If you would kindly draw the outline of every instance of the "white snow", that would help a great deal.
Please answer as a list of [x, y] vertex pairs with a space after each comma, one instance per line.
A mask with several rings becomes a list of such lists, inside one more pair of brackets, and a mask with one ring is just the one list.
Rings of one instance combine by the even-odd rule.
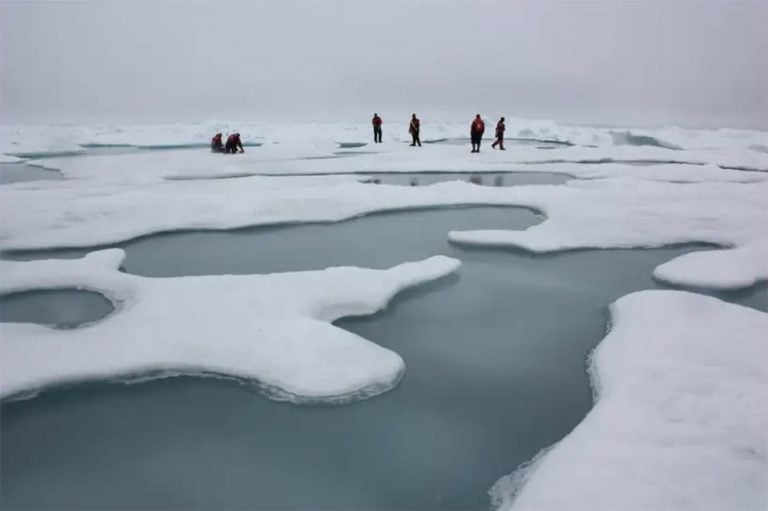
[[655, 268], [653, 274], [657, 279], [681, 286], [698, 287], [704, 287], [716, 289], [734, 289], [748, 287], [762, 280], [768, 280], [768, 241], [756, 239], [754, 243], [749, 243], [737, 248], [716, 251], [696, 252], [683, 255]]
[[582, 248], [614, 248], [653, 247], [694, 242], [710, 243], [734, 249], [699, 252], [683, 256], [659, 267], [655, 273], [656, 277], [673, 283], [718, 288], [734, 288], [747, 286], [768, 276], [767, 237], [768, 227], [767, 183], [744, 184], [716, 183], [677, 184], [623, 179], [571, 182], [559, 197], [546, 200], [543, 193], [538, 194], [547, 204], [529, 204], [544, 211], [548, 217], [546, 221], [522, 231], [498, 230], [452, 231], [448, 238], [455, 243], [485, 246], [513, 246], [536, 252], [544, 252]]
[[491, 492], [501, 510], [535, 511], [572, 509], [642, 511], [764, 510], [768, 504], [768, 471], [766, 435], [768, 428], [768, 337], [768, 314], [700, 295], [678, 291], [643, 291], [620, 298], [612, 307], [612, 330], [595, 350], [591, 360], [592, 378], [596, 393], [596, 404], [584, 420], [567, 436], [522, 473], [502, 478]]
[[[554, 166], [553, 170], [590, 178], [571, 180], [564, 186], [485, 187], [457, 181], [422, 187], [404, 187], [357, 183], [355, 176], [249, 177], [236, 179], [164, 180], [171, 171], [189, 176], [197, 172], [238, 172], [242, 155], [218, 155], [179, 151], [168, 153], [60, 159], [68, 180], [45, 183], [22, 183], [0, 187], [0, 211], [4, 220], [0, 240], [4, 249], [99, 245], [157, 232], [179, 229], [218, 229], [301, 221], [337, 221], [372, 212], [430, 206], [477, 204], [520, 206], [539, 210], [547, 217], [542, 223], [522, 231], [501, 230], [448, 233], [450, 241], [466, 244], [514, 246], [536, 252], [586, 248], [654, 247], [689, 242], [705, 242], [758, 254], [765, 247], [768, 217], [768, 174], [722, 170], [712, 166], [679, 166], [669, 173], [678, 183], [659, 181], [665, 169], [654, 169], [645, 180], [646, 167], [608, 165], [604, 171], [575, 164]], [[738, 282], [721, 282], [720, 287], [730, 287], [761, 278], [768, 272], [768, 260], [751, 256], [746, 266], [741, 251], [725, 251], [711, 255], [722, 275], [738, 270]], [[658, 276], [674, 282], [676, 274], [692, 286], [711, 282], [708, 268], [687, 266], [678, 272], [674, 266]], [[471, 168], [472, 156], [466, 152], [449, 163], [440, 155], [425, 158], [429, 165], [448, 166]], [[303, 169], [325, 169], [329, 160], [303, 160]], [[354, 168], [353, 158], [335, 161], [336, 168]], [[600, 173], [625, 177], [597, 179]], [[407, 157], [397, 154], [400, 163]]]
[[[583, 248], [628, 248], [704, 242], [719, 247], [678, 257], [655, 268], [654, 277], [678, 285], [733, 289], [768, 279], [768, 172], [745, 172], [722, 167], [768, 171], [768, 134], [762, 132], [665, 128], [649, 130], [604, 129], [507, 118], [507, 136], [574, 143], [548, 148], [508, 144], [508, 151], [470, 154], [466, 146], [440, 143], [408, 148], [406, 123], [394, 123], [384, 115], [384, 143], [340, 150], [340, 143], [368, 143], [371, 137], [369, 123], [280, 124], [207, 122], [196, 125], [140, 126], [49, 126], [0, 128], [0, 162], [12, 155], [33, 157], [82, 152], [87, 145], [184, 146], [190, 149], [117, 155], [40, 158], [25, 163], [61, 170], [65, 179], [0, 185], [0, 245], [3, 250], [102, 245], [152, 233], [183, 229], [222, 229], [289, 222], [338, 221], [377, 211], [452, 205], [495, 205], [530, 208], [542, 213], [541, 223], [520, 231], [500, 229], [445, 233], [453, 243], [516, 247], [536, 253]], [[286, 399], [348, 399], [383, 392], [396, 383], [405, 366], [398, 355], [329, 324], [335, 317], [379, 311], [398, 290], [454, 272], [459, 262], [442, 256], [379, 271], [354, 268], [283, 274], [150, 279], [117, 272], [123, 251], [109, 250], [91, 253], [82, 260], [0, 261], [0, 291], [78, 287], [101, 292], [116, 304], [116, 312], [101, 321], [71, 331], [26, 324], [0, 324], [0, 396], [82, 378], [207, 372], [258, 381], [274, 397]], [[640, 292], [621, 299], [612, 308], [614, 327], [595, 352], [592, 369], [599, 400], [585, 420], [564, 441], [494, 488], [502, 508], [529, 509], [764, 509], [766, 505], [766, 314], [686, 292]], [[562, 186], [485, 187], [457, 181], [414, 187], [361, 184], [358, 176], [328, 174], [425, 171], [456, 172], [508, 171], [555, 172], [575, 177]], [[245, 141], [264, 144], [239, 155], [210, 154], [206, 147], [214, 132], [240, 131]], [[422, 141], [467, 137], [468, 123], [435, 123], [423, 114]], [[686, 164], [629, 165], [620, 161], [672, 161]]]
[[[224, 121], [208, 121], [196, 124], [134, 125], [87, 125], [29, 126], [7, 125], [0, 127], [0, 151], [9, 154], [27, 153], [40, 154], [78, 149], [90, 145], [116, 145], [144, 147], [195, 146], [207, 146], [213, 134], [220, 131], [224, 133], [240, 132], [246, 142], [280, 143], [300, 146], [311, 140], [337, 142], [371, 142], [370, 119], [361, 119], [360, 122], [322, 122], [306, 123], [251, 121], [244, 122]], [[715, 150], [722, 149], [735, 153], [752, 151], [752, 146], [767, 146], [768, 140], [764, 132], [741, 130], [691, 130], [672, 127], [648, 129], [604, 128], [560, 124], [554, 121], [517, 118], [506, 115], [507, 138], [556, 141], [570, 144], [607, 147], [631, 144], [652, 144], [643, 147], [671, 147], [686, 150]], [[468, 138], [473, 112], [463, 122], [438, 120], [426, 112], [421, 114], [423, 141], [447, 139]], [[384, 118], [384, 142], [409, 142], [408, 118], [400, 119], [387, 116], [385, 112], [379, 112]], [[487, 138], [491, 138], [497, 117], [486, 112]]]
[[62, 330], [31, 324], [1, 323], [0, 396], [6, 396], [58, 383], [152, 372], [173, 373], [212, 373], [257, 380], [274, 398], [296, 400], [334, 400], [367, 397], [390, 389], [406, 369], [399, 355], [329, 323], [341, 316], [371, 314], [385, 307], [391, 298], [402, 289], [442, 277], [458, 269], [459, 261], [441, 255], [383, 270], [340, 267], [317, 271], [263, 275], [236, 275], [153, 279], [125, 274], [117, 270], [125, 255], [121, 249], [111, 249], [92, 253], [81, 259], [20, 262], [0, 261], [0, 292], [57, 288], [82, 288], [102, 293], [116, 304], [116, 312], [99, 322], [76, 329]]
[[744, 172], [722, 169], [707, 160], [735, 166], [768, 168], [768, 153], [753, 153], [757, 156], [735, 160], [727, 155], [698, 153], [689, 159], [700, 164], [680, 164], [634, 165], [615, 163], [589, 164], [573, 164], [578, 161], [601, 160], [600, 155], [612, 154], [618, 160], [636, 161], [664, 159], [664, 155], [657, 154], [657, 148], [632, 147], [599, 149], [574, 147], [544, 151], [524, 146], [511, 147], [503, 153], [489, 149], [477, 155], [470, 155], [464, 146], [434, 144], [415, 149], [403, 144], [382, 144], [382, 148], [367, 148], [345, 151], [353, 156], [334, 158], [336, 146], [316, 141], [305, 145], [291, 146], [271, 144], [256, 148], [246, 148], [245, 154], [229, 155], [213, 154], [204, 149], [173, 151], [158, 151], [118, 155], [88, 156], [81, 158], [48, 158], [28, 161], [27, 164], [60, 170], [69, 179], [107, 179], [111, 181], [145, 181], [159, 179], [219, 178], [255, 175], [313, 174], [440, 171], [444, 172], [491, 171], [558, 172], [585, 178], [616, 177], [622, 176], [643, 179], [671, 181], [703, 181], [710, 180], [748, 182], [768, 179], [768, 172]]

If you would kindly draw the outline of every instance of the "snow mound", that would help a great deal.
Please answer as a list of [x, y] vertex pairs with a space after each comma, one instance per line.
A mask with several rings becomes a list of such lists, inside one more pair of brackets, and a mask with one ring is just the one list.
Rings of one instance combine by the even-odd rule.
[[749, 287], [763, 280], [768, 280], [768, 240], [756, 240], [755, 242], [741, 247], [730, 249], [690, 253], [658, 266], [653, 273], [655, 278], [680, 286], [703, 287], [718, 289], [735, 289]]
[[643, 291], [620, 298], [611, 308], [613, 327], [591, 356], [591, 374], [597, 402], [585, 419], [566, 437], [515, 477], [505, 477], [494, 487], [492, 497], [502, 510], [535, 511], [572, 509], [644, 511], [653, 510], [765, 510], [768, 503], [767, 455], [768, 419], [768, 369], [764, 363], [768, 358], [768, 314], [700, 295], [678, 291]]
[[329, 323], [341, 316], [371, 314], [382, 309], [399, 290], [445, 276], [458, 269], [459, 261], [441, 255], [383, 270], [343, 267], [317, 271], [262, 275], [214, 276], [154, 279], [139, 277], [117, 271], [125, 254], [119, 248], [90, 253], [85, 258], [22, 262], [0, 261], [0, 292], [71, 287], [100, 292], [114, 302], [117, 311], [101, 321], [79, 329], [59, 330], [32, 324], [3, 323], [0, 347], [0, 396], [6, 397], [60, 383], [141, 375], [206, 374], [225, 375], [258, 382], [271, 397], [296, 401], [333, 401], [357, 399], [384, 392], [396, 384], [404, 370], [403, 360], [395, 353]]
[[616, 131], [610, 133], [613, 138], [613, 143], [616, 145], [627, 145], [650, 146], [660, 147], [677, 150], [681, 150], [682, 148], [676, 145], [660, 140], [653, 136], [636, 134], [628, 130], [626, 131]]

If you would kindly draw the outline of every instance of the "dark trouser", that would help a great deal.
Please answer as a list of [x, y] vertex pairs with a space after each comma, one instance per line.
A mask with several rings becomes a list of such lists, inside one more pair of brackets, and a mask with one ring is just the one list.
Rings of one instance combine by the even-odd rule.
[[479, 152], [480, 150], [481, 141], [482, 137], [482, 134], [478, 133], [471, 133], [472, 152]]
[[412, 138], [412, 142], [411, 146], [416, 146], [417, 144], [420, 148], [421, 146], [420, 138], [419, 134], [419, 133], [418, 129], [417, 131], [413, 131], [411, 132]]
[[[234, 144], [227, 144], [224, 152], [228, 154], [234, 154], [238, 152], [238, 146]], [[242, 149], [241, 145], [240, 148]]]
[[224, 147], [221, 145], [212, 145], [211, 150], [215, 153], [223, 153], [224, 151]]
[[374, 126], [373, 131], [374, 129], [374, 142], [377, 143], [381, 143], [382, 141], [382, 128], [379, 126]]
[[504, 150], [504, 138], [503, 133], [498, 133], [496, 137], [496, 141], [492, 144], [493, 149], [494, 148], [498, 145], [501, 150]]

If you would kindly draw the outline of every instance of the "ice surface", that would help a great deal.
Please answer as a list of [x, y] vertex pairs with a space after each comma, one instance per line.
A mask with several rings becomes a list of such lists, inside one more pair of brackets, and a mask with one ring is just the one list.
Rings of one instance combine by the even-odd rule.
[[655, 247], [697, 241], [735, 248], [688, 255], [661, 266], [655, 275], [663, 280], [694, 286], [709, 286], [719, 288], [736, 288], [750, 285], [768, 275], [768, 257], [764, 257], [768, 222], [767, 183], [743, 184], [719, 183], [678, 184], [621, 179], [571, 182], [556, 200], [547, 200], [539, 193], [546, 203], [528, 205], [543, 211], [548, 217], [545, 222], [522, 231], [497, 230], [455, 231], [449, 233], [449, 239], [457, 243], [486, 246], [511, 246], [539, 252], [584, 248]]
[[[20, 126], [4, 125], [0, 130], [0, 151], [7, 154], [40, 154], [76, 150], [89, 146], [135, 146], [149, 148], [191, 146], [207, 146], [213, 134], [220, 131], [224, 133], [241, 132], [245, 141], [299, 145], [311, 140], [330, 140], [337, 144], [356, 144], [370, 142], [372, 137], [370, 123], [367, 119], [357, 123], [316, 122], [312, 123], [208, 121], [196, 124], [136, 125], [96, 125]], [[767, 146], [768, 142], [765, 132], [740, 130], [690, 130], [673, 127], [650, 129], [620, 129], [570, 125], [563, 125], [553, 121], [506, 117], [506, 136], [510, 139], [518, 138], [590, 146], [632, 145], [637, 146], [699, 150], [721, 149], [750, 151], [752, 146]], [[435, 122], [425, 113], [422, 117], [422, 141], [435, 141], [468, 137], [470, 115], [465, 122]], [[408, 119], [384, 118], [384, 142], [409, 142]], [[486, 122], [492, 124], [497, 119], [487, 115]]]
[[593, 352], [591, 371], [597, 402], [583, 422], [541, 458], [514, 477], [504, 477], [492, 490], [501, 510], [561, 510], [565, 509], [614, 510], [765, 510], [768, 503], [766, 435], [768, 428], [768, 370], [764, 362], [768, 359], [768, 314], [693, 293], [678, 291], [642, 291], [620, 298], [612, 307], [612, 330]]
[[[470, 155], [467, 146], [437, 143], [408, 148], [406, 125], [385, 119], [384, 144], [366, 146], [366, 153], [338, 159], [339, 146], [366, 143], [371, 137], [369, 124], [203, 123], [198, 125], [1, 127], [2, 162], [11, 154], [33, 159], [28, 164], [61, 170], [66, 180], [0, 185], [1, 241], [3, 250], [105, 244], [156, 232], [184, 229], [222, 229], [289, 222], [337, 221], [377, 211], [456, 205], [522, 206], [542, 213], [542, 223], [523, 230], [453, 231], [448, 239], [461, 244], [514, 247], [537, 253], [586, 248], [656, 247], [691, 242], [709, 243], [723, 248], [683, 256], [656, 267], [654, 277], [679, 285], [740, 288], [768, 278], [768, 172], [744, 172], [731, 169], [768, 170], [766, 133], [745, 131], [639, 130], [602, 129], [509, 118], [507, 136], [564, 143], [544, 150], [528, 145]], [[451, 273], [459, 262], [440, 257], [380, 270], [341, 268], [299, 273], [152, 279], [117, 272], [124, 253], [108, 249], [71, 261], [0, 262], [2, 291], [79, 287], [101, 293], [118, 306], [113, 316], [87, 327], [63, 332], [30, 324], [3, 324], [0, 348], [0, 395], [60, 382], [138, 373], [207, 372], [255, 379], [275, 394], [294, 399], [331, 399], [380, 392], [392, 387], [404, 370], [400, 356], [328, 323], [341, 315], [370, 313], [382, 308], [397, 290]], [[596, 352], [592, 365], [600, 401], [579, 428], [513, 481], [526, 483], [514, 505], [524, 509], [571, 508], [616, 509], [616, 494], [639, 509], [756, 509], [765, 508], [765, 315], [686, 292], [632, 294], [614, 305], [614, 328]], [[357, 176], [313, 174], [427, 171], [454, 172], [554, 172], [575, 177], [564, 184], [498, 188], [455, 182], [416, 187], [361, 184]], [[246, 141], [264, 144], [241, 155], [213, 155], [205, 149], [213, 132], [238, 130]], [[424, 142], [466, 137], [467, 123], [432, 123], [422, 115]], [[86, 147], [112, 145], [157, 149], [121, 155], [53, 157], [84, 152]], [[517, 491], [496, 487], [504, 508]], [[616, 162], [686, 162], [639, 166]], [[200, 149], [166, 152], [159, 149], [180, 146]]]
[[56, 383], [146, 373], [213, 373], [257, 380], [273, 397], [295, 400], [319, 400], [348, 399], [380, 393], [394, 386], [405, 369], [401, 356], [330, 324], [341, 316], [370, 314], [385, 307], [390, 299], [402, 289], [442, 277], [456, 270], [460, 262], [440, 255], [418, 262], [401, 264], [386, 271], [344, 267], [316, 271], [262, 275], [238, 275], [152, 279], [122, 273], [117, 270], [125, 255], [121, 249], [111, 249], [91, 253], [81, 259], [20, 262], [0, 261], [0, 292], [74, 287], [99, 292], [116, 304], [116, 311], [106, 319], [86, 327], [70, 330], [58, 330], [31, 324], [3, 323], [0, 347], [0, 396], [6, 396]]
[[[692, 253], [681, 256], [659, 266], [654, 271], [653, 276], [659, 279], [677, 285], [695, 287], [704, 287], [716, 289], [736, 289], [751, 286], [761, 280], [768, 280], [768, 240], [762, 239], [757, 239], [753, 242], [737, 248], [723, 250]], [[764, 226], [765, 220], [761, 220], [754, 220]]]
[[[376, 211], [467, 204], [523, 206], [544, 213], [546, 221], [522, 231], [507, 230], [451, 232], [448, 238], [457, 243], [482, 245], [513, 246], [536, 252], [584, 248], [653, 247], [690, 242], [703, 242], [734, 248], [759, 246], [764, 243], [768, 216], [768, 174], [722, 170], [714, 166], [666, 166], [662, 168], [619, 165], [533, 167], [535, 171], [553, 170], [583, 177], [560, 186], [484, 187], [454, 181], [423, 187], [408, 187], [362, 184], [354, 176], [248, 177], [237, 179], [183, 180], [168, 181], [166, 175], [242, 172], [250, 165], [275, 165], [299, 161], [270, 157], [263, 161], [255, 152], [242, 155], [216, 155], [177, 150], [176, 152], [45, 160], [61, 166], [68, 180], [43, 185], [19, 184], [0, 187], [0, 211], [4, 217], [0, 240], [4, 249], [99, 245], [157, 232], [182, 229], [221, 229], [286, 222], [341, 220]], [[350, 164], [351, 158], [335, 161], [335, 168], [348, 170], [369, 161], [368, 167], [410, 168], [419, 167], [488, 168], [488, 164], [478, 163], [465, 151], [449, 160], [434, 147], [426, 148], [419, 158], [396, 153], [365, 156]], [[762, 278], [768, 270], [768, 261], [752, 256], [747, 267], [737, 251], [724, 251], [715, 256], [723, 276], [739, 265], [738, 283], [723, 282], [721, 288]], [[702, 267], [686, 266], [684, 278], [691, 285], [710, 283], [712, 272]], [[302, 169], [324, 171], [328, 160], [302, 160]], [[674, 265], [658, 277], [672, 281], [678, 271]], [[667, 170], [673, 183], [661, 180]]]
[[[576, 164], [564, 158], [559, 162], [551, 162], [552, 158], [538, 158], [547, 163], [521, 163], [536, 157], [527, 153], [532, 150], [523, 146], [509, 150], [504, 154], [489, 151], [469, 156], [465, 147], [428, 145], [416, 150], [403, 145], [340, 159], [332, 148], [315, 145], [301, 146], [267, 145], [238, 155], [213, 154], [205, 150], [139, 152], [119, 155], [88, 156], [80, 158], [49, 158], [29, 160], [27, 164], [61, 171], [69, 179], [99, 179], [114, 182], [143, 182], [161, 179], [175, 180], [231, 178], [259, 175], [300, 175], [350, 173], [491, 172], [542, 172], [568, 174], [578, 178], [634, 177], [638, 179], [683, 182], [720, 181], [733, 182], [754, 182], [768, 179], [768, 173], [725, 170], [713, 164], [658, 164], [641, 166], [625, 163]], [[628, 160], [641, 161], [643, 155], [635, 152]], [[548, 150], [545, 154], [552, 155], [554, 150]], [[596, 154], [604, 154], [605, 149]]]

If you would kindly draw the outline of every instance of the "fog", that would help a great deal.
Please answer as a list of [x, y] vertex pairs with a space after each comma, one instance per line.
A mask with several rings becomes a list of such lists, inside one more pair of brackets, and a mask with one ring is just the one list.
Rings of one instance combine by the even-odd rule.
[[252, 2], [67, 2], [3, 1], [0, 5], [0, 111], [3, 123], [144, 122], [188, 122], [210, 119], [263, 120], [367, 121], [375, 110], [388, 121], [419, 112], [423, 119], [468, 119], [476, 113], [553, 119], [569, 123], [639, 126], [666, 125], [768, 129], [768, 1], [611, 2], [456, 1], [379, 1], [351, 2], [316, 1]]

